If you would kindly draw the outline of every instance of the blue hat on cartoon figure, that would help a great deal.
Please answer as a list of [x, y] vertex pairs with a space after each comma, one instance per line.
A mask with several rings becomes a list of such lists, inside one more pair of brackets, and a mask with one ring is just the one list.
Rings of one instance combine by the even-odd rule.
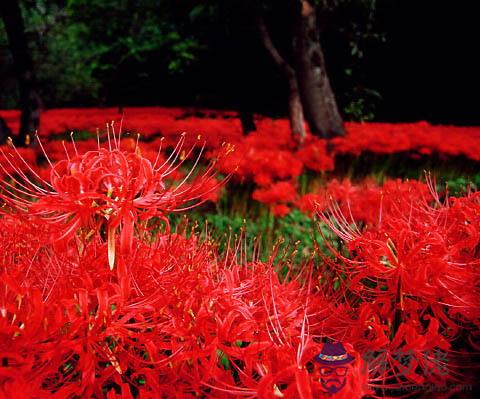
[[321, 352], [314, 359], [315, 361], [323, 365], [333, 366], [337, 366], [344, 365], [350, 363], [354, 360], [354, 357], [347, 353], [342, 343], [338, 342], [334, 343], [326, 342], [323, 347]]

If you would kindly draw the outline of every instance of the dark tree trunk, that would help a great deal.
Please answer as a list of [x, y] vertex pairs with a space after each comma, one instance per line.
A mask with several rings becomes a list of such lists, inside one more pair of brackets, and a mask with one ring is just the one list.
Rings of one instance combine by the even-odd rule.
[[295, 0], [295, 31], [294, 46], [295, 68], [299, 91], [304, 113], [312, 134], [327, 138], [344, 134], [343, 122], [327, 75], [322, 47], [320, 43], [315, 6], [309, 0]]
[[272, 40], [264, 20], [261, 16], [257, 16], [257, 26], [264, 46], [271, 57], [280, 69], [286, 78], [288, 83], [289, 95], [288, 101], [289, 115], [289, 119], [290, 125], [293, 135], [297, 137], [300, 142], [304, 141], [305, 133], [305, 129], [302, 105], [300, 99], [300, 98], [296, 74], [295, 70], [291, 67], [279, 53]]
[[33, 62], [28, 46], [24, 23], [20, 7], [18, 0], [0, 0], [0, 14], [4, 23], [12, 55], [15, 65], [18, 82], [21, 114], [20, 129], [16, 141], [20, 145], [29, 145], [29, 136], [35, 133], [39, 126], [40, 120], [40, 116], [41, 102], [38, 94]]
[[240, 109], [238, 113], [239, 118], [241, 123], [243, 134], [246, 135], [251, 132], [256, 130], [256, 126], [255, 124], [253, 112], [244, 109]]
[[4, 144], [11, 135], [11, 131], [3, 118], [0, 117], [0, 145]]
[[297, 136], [300, 142], [304, 142], [303, 141], [306, 135], [302, 103], [301, 102], [298, 87], [297, 80], [295, 75], [294, 75], [288, 79], [289, 91], [288, 108], [289, 106], [289, 121], [292, 132], [295, 136]]

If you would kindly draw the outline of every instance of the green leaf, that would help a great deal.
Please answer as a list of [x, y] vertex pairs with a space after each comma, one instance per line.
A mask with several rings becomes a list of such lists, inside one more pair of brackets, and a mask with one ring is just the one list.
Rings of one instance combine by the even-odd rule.
[[192, 9], [189, 14], [189, 17], [191, 21], [194, 21], [204, 14], [205, 10], [206, 10], [206, 6], [202, 4], [199, 4], [192, 8]]
[[225, 370], [229, 370], [231, 367], [230, 361], [225, 353], [219, 349], [217, 349], [216, 352], [217, 356], [219, 359], [220, 364], [222, 365]]

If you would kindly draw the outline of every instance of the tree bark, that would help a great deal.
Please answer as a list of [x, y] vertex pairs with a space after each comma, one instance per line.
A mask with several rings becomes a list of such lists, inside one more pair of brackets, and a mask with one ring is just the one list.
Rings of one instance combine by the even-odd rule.
[[315, 6], [308, 0], [295, 0], [295, 31], [294, 46], [295, 68], [299, 91], [304, 113], [312, 134], [326, 138], [344, 134], [344, 127], [326, 70], [323, 51], [320, 42]]
[[298, 137], [300, 142], [304, 140], [306, 135], [304, 117], [302, 104], [300, 98], [298, 87], [297, 80], [295, 76], [288, 79], [289, 93], [288, 105], [289, 109], [289, 121], [291, 129], [293, 134]]
[[28, 43], [23, 19], [20, 6], [18, 0], [0, 0], [0, 14], [3, 19], [17, 75], [19, 91], [19, 104], [21, 111], [20, 129], [16, 141], [18, 145], [29, 145], [29, 136], [33, 134], [38, 130], [40, 122], [41, 101], [38, 93], [33, 61], [28, 47]]
[[0, 145], [5, 144], [9, 136], [10, 137], [11, 135], [11, 131], [3, 118], [0, 117]]
[[246, 135], [253, 131], [256, 131], [256, 124], [255, 124], [253, 112], [246, 110], [242, 108], [242, 109], [239, 110], [238, 115], [241, 123], [243, 134]]
[[289, 94], [288, 103], [290, 127], [294, 136], [298, 137], [299, 141], [302, 142], [305, 137], [305, 130], [303, 110], [298, 87], [297, 79], [295, 71], [285, 60], [279, 53], [272, 40], [263, 18], [259, 15], [257, 18], [257, 26], [264, 46], [269, 54], [285, 76], [288, 83]]

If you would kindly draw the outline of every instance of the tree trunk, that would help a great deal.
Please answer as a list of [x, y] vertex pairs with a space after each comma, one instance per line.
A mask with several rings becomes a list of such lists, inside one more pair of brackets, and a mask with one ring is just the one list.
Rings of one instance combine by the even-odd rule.
[[39, 129], [41, 102], [38, 94], [33, 62], [28, 46], [22, 14], [18, 0], [0, 0], [0, 14], [3, 19], [12, 55], [15, 65], [18, 82], [21, 114], [20, 129], [16, 141], [18, 145], [29, 145], [29, 136], [35, 133]]
[[11, 131], [5, 121], [1, 116], [0, 119], [0, 145], [4, 144], [11, 135]]
[[289, 111], [289, 121], [292, 132], [294, 136], [298, 137], [301, 144], [305, 138], [306, 133], [305, 130], [304, 118], [302, 105], [298, 88], [297, 80], [295, 75], [294, 75], [288, 79], [289, 91], [289, 97], [288, 101]]
[[326, 70], [323, 52], [320, 43], [315, 7], [309, 0], [295, 0], [295, 34], [294, 45], [295, 69], [304, 113], [312, 134], [326, 138], [344, 134], [343, 124]]
[[256, 131], [256, 124], [255, 124], [253, 112], [246, 110], [242, 108], [242, 109], [238, 111], [238, 115], [241, 123], [243, 134], [246, 135], [253, 131]]
[[264, 46], [271, 57], [280, 69], [286, 78], [288, 83], [289, 95], [288, 101], [289, 119], [291, 129], [294, 136], [297, 137], [300, 142], [303, 142], [306, 133], [305, 129], [302, 105], [300, 99], [298, 85], [295, 71], [285, 60], [280, 54], [272, 41], [264, 20], [261, 16], [257, 16], [257, 26]]

